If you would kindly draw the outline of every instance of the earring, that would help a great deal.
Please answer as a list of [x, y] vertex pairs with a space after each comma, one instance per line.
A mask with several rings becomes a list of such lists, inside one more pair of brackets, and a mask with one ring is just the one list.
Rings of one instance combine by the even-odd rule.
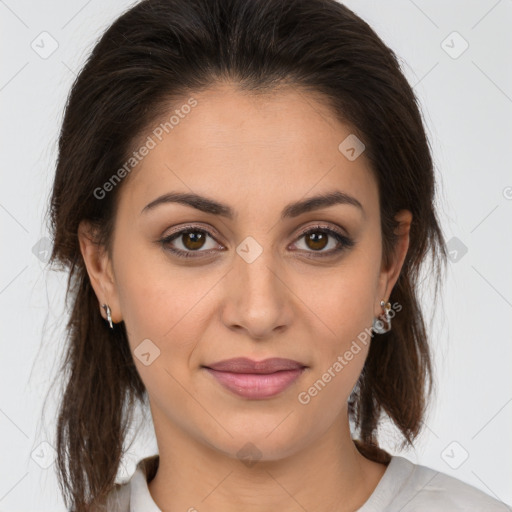
[[111, 311], [110, 307], [106, 304], [103, 304], [102, 306], [105, 311], [107, 316], [107, 320], [111, 329], [113, 329], [113, 325], [111, 315]]
[[380, 304], [384, 311], [385, 323], [388, 325], [386, 326], [383, 321], [378, 318], [374, 318], [373, 323], [373, 330], [379, 334], [383, 334], [391, 330], [391, 318], [389, 312], [391, 308], [391, 305], [388, 301], [387, 303], [383, 300], [381, 300]]

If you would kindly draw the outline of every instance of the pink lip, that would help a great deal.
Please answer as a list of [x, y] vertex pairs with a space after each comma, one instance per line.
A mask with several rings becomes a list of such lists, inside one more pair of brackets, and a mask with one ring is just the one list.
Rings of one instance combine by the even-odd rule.
[[213, 376], [227, 389], [244, 398], [263, 399], [279, 394], [289, 386], [301, 375], [305, 367], [292, 370], [283, 370], [272, 373], [259, 374], [253, 373], [237, 373], [220, 371], [209, 368], [204, 368]]
[[279, 394], [294, 382], [303, 372], [306, 366], [296, 361], [282, 358], [272, 358], [261, 361], [256, 361], [246, 358], [234, 358], [205, 366], [204, 368], [220, 382], [225, 388], [242, 397], [256, 399], [267, 398]]

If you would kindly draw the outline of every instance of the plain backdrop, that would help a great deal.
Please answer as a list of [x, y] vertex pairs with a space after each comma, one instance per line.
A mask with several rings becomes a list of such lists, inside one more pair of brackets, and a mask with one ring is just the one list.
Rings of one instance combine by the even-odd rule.
[[[407, 458], [459, 478], [506, 502], [512, 504], [512, 328], [512, 182], [511, 159], [512, 131], [512, 71], [510, 49], [512, 45], [512, 0], [461, 1], [353, 0], [345, 4], [366, 20], [399, 56], [403, 70], [419, 98], [433, 151], [439, 186], [438, 204], [442, 225], [450, 250], [450, 260], [442, 301], [434, 304], [428, 291], [422, 299], [427, 312], [436, 311], [429, 329], [432, 336], [439, 393], [414, 451], [399, 452]], [[40, 420], [43, 403], [63, 350], [63, 339], [65, 274], [45, 271], [49, 233], [43, 219], [55, 170], [56, 144], [66, 98], [78, 70], [105, 28], [132, 4], [123, 0], [50, 0], [46, 1], [0, 0], [0, 29], [1, 45], [0, 94], [2, 150], [0, 200], [1, 251], [0, 280], [1, 348], [0, 367], [0, 511], [65, 511], [55, 476], [53, 439], [58, 393], [48, 397], [45, 421]], [[129, 477], [139, 459], [157, 451], [151, 422], [143, 424], [119, 473], [119, 478]], [[382, 431], [384, 447], [395, 453], [396, 430], [385, 424]]]

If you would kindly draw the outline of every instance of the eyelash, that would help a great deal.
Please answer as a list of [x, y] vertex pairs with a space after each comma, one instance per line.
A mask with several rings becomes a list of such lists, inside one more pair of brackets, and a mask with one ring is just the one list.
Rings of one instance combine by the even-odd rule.
[[[354, 246], [356, 242], [337, 231], [327, 227], [318, 225], [310, 228], [300, 233], [297, 239], [298, 240], [312, 233], [320, 233], [329, 235], [336, 239], [342, 245], [324, 253], [312, 251], [305, 251], [315, 253], [314, 258], [331, 257], [341, 252]], [[207, 235], [214, 239], [214, 236], [207, 230], [194, 226], [187, 226], [181, 230], [159, 240], [164, 248], [180, 258], [197, 258], [203, 256], [196, 256], [195, 253], [207, 253], [211, 251], [184, 251], [170, 247], [169, 244], [182, 235], [190, 233], [202, 233]]]

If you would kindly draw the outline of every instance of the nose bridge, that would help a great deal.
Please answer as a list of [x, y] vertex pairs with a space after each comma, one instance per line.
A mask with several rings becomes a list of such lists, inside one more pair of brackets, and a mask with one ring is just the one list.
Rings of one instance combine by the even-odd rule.
[[[271, 246], [260, 244], [254, 237], [248, 236], [237, 246], [230, 278], [228, 297], [230, 315], [224, 319], [229, 324], [244, 327], [255, 337], [263, 337], [277, 327], [287, 323], [283, 313], [286, 309], [285, 287], [279, 274], [279, 265]], [[264, 239], [269, 242], [270, 235]]]
[[278, 277], [275, 270], [278, 265], [274, 252], [270, 243], [270, 236], [266, 236], [264, 241], [262, 236], [258, 237], [262, 243], [251, 236], [247, 236], [236, 248], [237, 257], [233, 269], [241, 285], [245, 295], [251, 295], [252, 299], [256, 299], [260, 296], [264, 296], [265, 300], [268, 301], [275, 299], [279, 293]]

